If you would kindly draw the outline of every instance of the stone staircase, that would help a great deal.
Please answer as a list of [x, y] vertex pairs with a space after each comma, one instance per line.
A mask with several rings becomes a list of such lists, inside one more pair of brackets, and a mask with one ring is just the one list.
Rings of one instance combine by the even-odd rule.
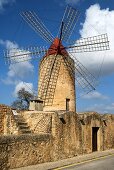
[[32, 133], [30, 129], [30, 128], [27, 123], [24, 119], [22, 115], [18, 114], [19, 115], [14, 115], [14, 118], [17, 124], [19, 129], [19, 133], [22, 134], [31, 134]]

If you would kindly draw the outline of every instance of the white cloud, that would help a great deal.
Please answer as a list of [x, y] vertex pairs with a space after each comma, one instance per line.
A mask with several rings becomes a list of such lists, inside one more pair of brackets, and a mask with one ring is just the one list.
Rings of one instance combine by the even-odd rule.
[[[9, 65], [9, 69], [7, 74], [7, 78], [2, 81], [6, 84], [11, 84], [12, 80], [13, 80], [15, 84], [15, 81], [12, 79], [26, 78], [28, 76], [32, 75], [34, 71], [34, 66], [29, 62], [31, 61], [23, 61], [25, 62], [14, 63], [16, 64], [11, 64]], [[14, 54], [19, 54], [20, 56], [16, 58], [15, 59], [16, 62], [24, 60], [23, 59], [23, 53], [27, 53], [27, 51], [18, 51], [20, 50], [18, 44], [12, 42], [8, 40], [5, 41], [1, 40], [0, 39], [0, 44], [6, 47], [7, 50], [9, 50], [9, 58], [10, 60], [10, 55], [16, 53]], [[25, 56], [24, 57], [28, 59], [29, 58], [30, 60], [30, 56], [28, 54]], [[22, 53], [22, 57], [21, 55]]]
[[5, 79], [1, 79], [1, 83], [2, 82], [6, 85], [15, 85], [18, 81], [14, 79], [12, 79], [12, 78], [7, 76]]
[[94, 91], [92, 92], [82, 96], [82, 98], [87, 99], [95, 99], [104, 100], [109, 99], [108, 96], [106, 96], [96, 91]]
[[9, 67], [9, 70], [7, 74], [9, 76], [7, 77], [16, 78], [14, 77], [22, 78], [26, 78], [26, 77], [31, 75], [33, 72], [34, 68], [32, 64], [30, 62], [26, 61], [22, 63], [11, 64]]
[[14, 91], [14, 97], [17, 97], [17, 94], [20, 89], [25, 88], [25, 90], [31, 93], [33, 93], [33, 84], [31, 83], [27, 83], [22, 81], [18, 83], [17, 84]]
[[3, 11], [5, 5], [14, 3], [16, 1], [14, 0], [0, 0], [0, 11]]
[[14, 48], [18, 48], [18, 45], [17, 44], [12, 42], [8, 40], [4, 41], [1, 39], [0, 40], [0, 44], [6, 47], [6, 49], [10, 50], [10, 49]]
[[[25, 88], [25, 90], [29, 91], [31, 93], [33, 90], [33, 84], [31, 83], [27, 83], [20, 80], [24, 79], [25, 80], [26, 78], [31, 76], [32, 75], [34, 70], [34, 66], [29, 62], [31, 61], [26, 61], [17, 63], [13, 64], [10, 64], [8, 70], [6, 78], [2, 80], [3, 83], [7, 85], [14, 85], [15, 87], [15, 91], [14, 89], [13, 96], [16, 97], [17, 97], [17, 93], [21, 88]], [[9, 58], [10, 60], [10, 55], [16, 53], [14, 54], [18, 54], [20, 55], [18, 59], [18, 57], [14, 60], [17, 62], [21, 60], [23, 60], [23, 52], [24, 53], [28, 53], [28, 51], [20, 51], [18, 44], [12, 42], [8, 40], [5, 41], [1, 40], [0, 39], [0, 44], [6, 47], [7, 50], [9, 50]], [[25, 58], [29, 58], [30, 60], [30, 56], [27, 54], [25, 55], [24, 56]], [[19, 59], [20, 58], [22, 59]]]
[[82, 23], [82, 28], [80, 31], [81, 38], [82, 37], [88, 37], [97, 35], [107, 33], [109, 38], [110, 44], [110, 50], [108, 51], [103, 52], [81, 53], [79, 55], [79, 53], [75, 55], [78, 60], [93, 74], [95, 75], [99, 74], [100, 69], [102, 70], [101, 75], [102, 76], [108, 75], [114, 73], [114, 34], [114, 13], [113, 9], [111, 12], [108, 8], [106, 9], [101, 9], [99, 5], [97, 4], [90, 6], [86, 11], [86, 16], [85, 21], [86, 22]]
[[89, 106], [89, 107], [84, 110], [86, 111], [95, 111], [101, 113], [114, 113], [114, 103], [109, 103], [111, 104], [106, 103], [108, 104], [95, 104], [91, 106]]

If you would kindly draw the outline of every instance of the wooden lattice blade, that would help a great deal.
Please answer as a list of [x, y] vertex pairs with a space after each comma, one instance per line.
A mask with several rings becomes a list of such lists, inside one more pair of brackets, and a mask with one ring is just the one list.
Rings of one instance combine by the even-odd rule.
[[45, 55], [45, 54], [47, 51], [46, 46], [45, 48], [43, 47], [29, 47], [31, 48], [19, 49], [14, 49], [6, 50], [4, 53], [4, 57], [6, 61], [7, 64], [12, 64], [26, 61], [37, 58], [41, 56]]
[[65, 48], [71, 53], [76, 53], [87, 52], [102, 51], [108, 50], [110, 49], [109, 47], [109, 43], [107, 34], [101, 34], [101, 35], [90, 37], [78, 40], [73, 43], [75, 44], [67, 47]]
[[50, 31], [49, 31], [40, 19], [35, 12], [29, 11], [25, 11], [27, 12], [22, 12], [21, 15], [24, 20], [31, 26], [33, 30], [39, 34], [46, 42], [52, 42], [54, 38]]
[[80, 63], [78, 59], [77, 61], [77, 58], [72, 55], [71, 56], [73, 59], [75, 63], [75, 75], [76, 83], [78, 83], [78, 86], [82, 88], [84, 92], [89, 93], [91, 91], [95, 90], [95, 88], [98, 83], [98, 82], [95, 76], [94, 76], [90, 73], [86, 67], [84, 67], [84, 66], [81, 62]]
[[73, 58], [63, 56], [64, 62], [67, 67], [67, 68], [72, 79], [72, 80], [76, 81], [76, 86], [78, 83], [78, 86], [82, 89], [83, 89], [84, 94], [85, 93], [89, 93], [91, 91], [95, 90], [95, 88], [98, 82], [97, 83], [97, 79], [84, 67], [73, 55], [71, 57]]
[[[63, 28], [61, 38], [61, 40], [67, 42], [71, 35], [76, 25], [77, 21], [79, 17], [79, 12], [75, 9], [68, 5], [67, 6], [64, 13], [61, 24], [64, 23], [63, 24]], [[60, 28], [59, 33], [61, 32], [61, 26], [60, 24]]]

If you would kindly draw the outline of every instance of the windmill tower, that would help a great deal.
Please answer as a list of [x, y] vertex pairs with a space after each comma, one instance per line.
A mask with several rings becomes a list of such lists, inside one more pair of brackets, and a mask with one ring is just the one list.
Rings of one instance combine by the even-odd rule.
[[[40, 64], [39, 73], [39, 78], [38, 93], [38, 97], [44, 100], [45, 101], [44, 106], [44, 110], [66, 110], [75, 111], [75, 72], [74, 61], [69, 55], [60, 42], [60, 48], [58, 52], [57, 53], [57, 49], [59, 45], [59, 39], [57, 38], [55, 38], [47, 53], [43, 58]], [[70, 66], [72, 66], [71, 69], [70, 68], [69, 70]], [[62, 56], [64, 56], [64, 60], [63, 58]], [[68, 59], [69, 61], [68, 63], [67, 61]]]
[[43, 111], [52, 110], [64, 110], [75, 111], [76, 106], [75, 91], [75, 80], [79, 82], [83, 89], [88, 91], [95, 90], [94, 86], [94, 82], [95, 78], [76, 58], [73, 54], [75, 53], [90, 52], [109, 50], [109, 43], [107, 34], [103, 34], [96, 36], [86, 38], [82, 38], [71, 43], [69, 43], [70, 36], [71, 36], [76, 24], [77, 20], [79, 16], [79, 12], [75, 9], [70, 6], [67, 6], [61, 22], [59, 32], [59, 36], [55, 38], [53, 36], [35, 13], [30, 11], [24, 12], [21, 13], [22, 18], [32, 27], [34, 31], [40, 35], [46, 42], [51, 43], [50, 47], [47, 49], [43, 47], [38, 47], [26, 49], [11, 49], [10, 51], [6, 51], [5, 57], [10, 64], [13, 64], [18, 62], [22, 62], [26, 60], [39, 58], [37, 57], [42, 56], [43, 57], [40, 63], [39, 71], [38, 94], [38, 98], [43, 101]]

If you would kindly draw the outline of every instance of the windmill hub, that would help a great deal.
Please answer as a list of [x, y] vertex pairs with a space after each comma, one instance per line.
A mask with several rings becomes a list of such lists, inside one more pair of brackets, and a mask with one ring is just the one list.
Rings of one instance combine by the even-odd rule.
[[68, 55], [67, 51], [66, 51], [64, 46], [62, 44], [59, 38], [55, 38], [48, 50], [47, 55], [47, 56], [50, 55], [55, 55], [53, 54], [57, 55], [59, 54], [62, 55], [66, 55], [64, 56]]

